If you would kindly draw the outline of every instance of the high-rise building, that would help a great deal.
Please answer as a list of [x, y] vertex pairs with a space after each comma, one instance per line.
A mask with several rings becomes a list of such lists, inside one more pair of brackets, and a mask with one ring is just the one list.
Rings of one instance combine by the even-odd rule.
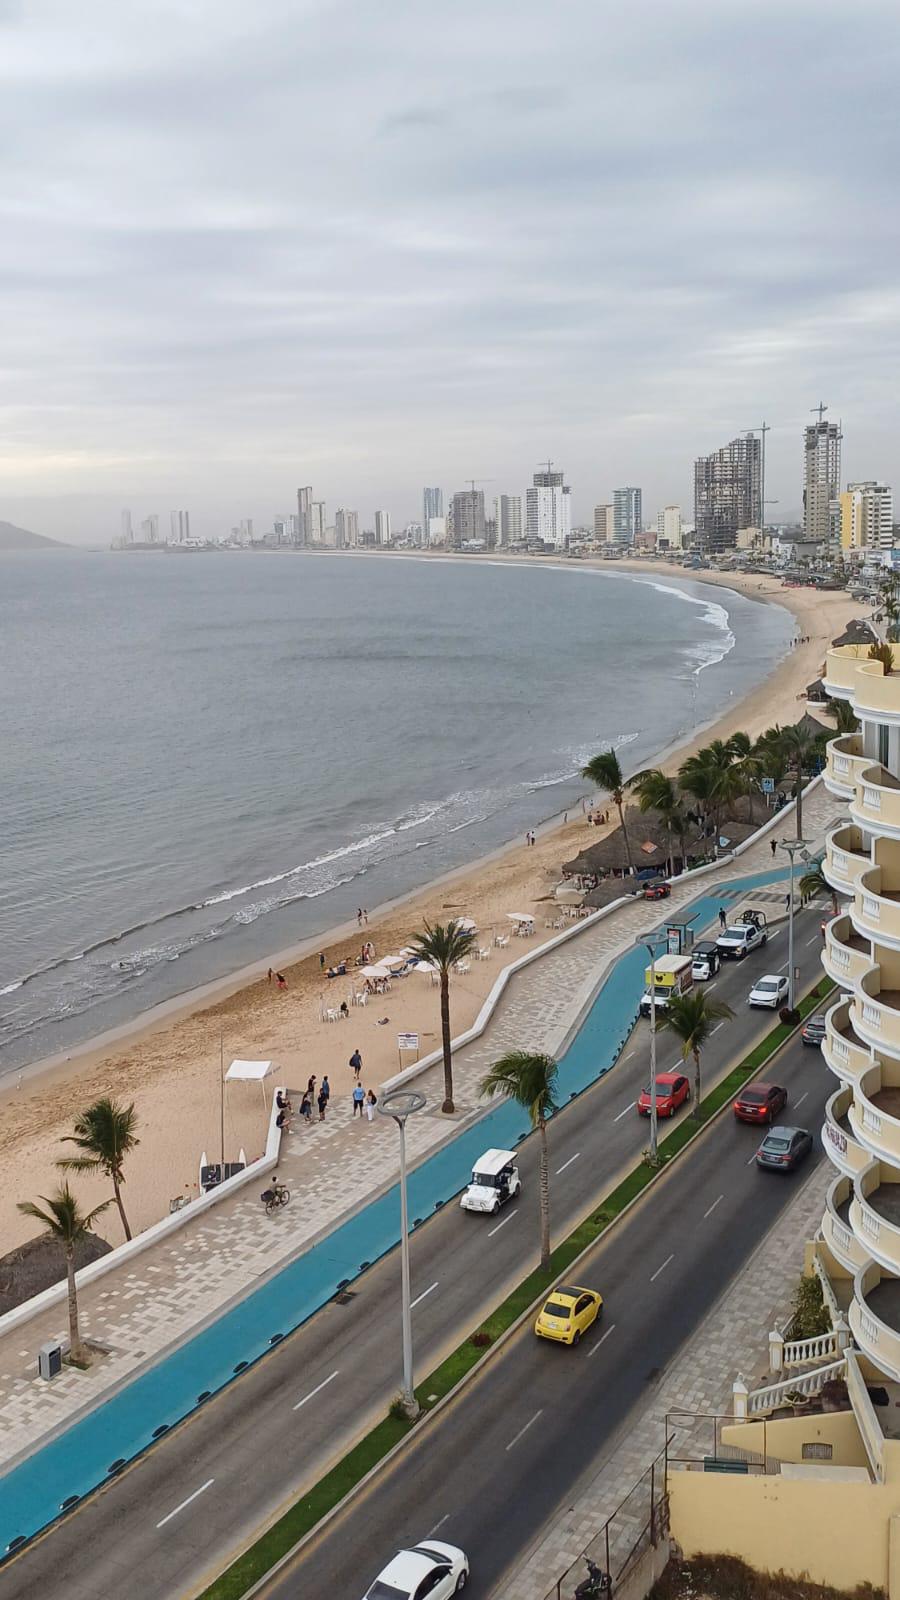
[[682, 548], [682, 522], [680, 506], [665, 506], [657, 514], [657, 542], [660, 547], [670, 550], [678, 550]]
[[311, 541], [311, 518], [312, 490], [311, 485], [297, 489], [298, 521], [298, 544], [302, 547], [308, 546]]
[[501, 548], [522, 540], [522, 501], [520, 496], [499, 495], [494, 498], [494, 518], [497, 530], [497, 543]]
[[893, 507], [891, 486], [878, 481], [870, 480], [856, 483], [848, 483], [846, 491], [840, 495], [840, 552], [847, 558], [863, 553], [889, 550], [893, 544]]
[[451, 502], [450, 525], [449, 532], [451, 544], [457, 548], [468, 543], [485, 543], [485, 531], [484, 492], [480, 488], [454, 494]]
[[353, 510], [338, 508], [335, 514], [335, 548], [355, 548], [359, 543], [358, 513]]
[[529, 548], [539, 549], [547, 545], [564, 550], [571, 534], [571, 496], [569, 486], [564, 484], [564, 473], [549, 468], [545, 471], [536, 472], [533, 476], [533, 484], [526, 492], [526, 518], [525, 533]]
[[126, 544], [132, 544], [134, 540], [132, 517], [131, 509], [123, 509], [121, 513], [121, 534], [122, 542]]
[[819, 420], [805, 428], [804, 443], [804, 538], [827, 544], [830, 528], [829, 503], [840, 495], [841, 444], [842, 436], [839, 424], [825, 422], [822, 415], [825, 407], [818, 407]]
[[614, 539], [614, 507], [612, 503], [604, 503], [594, 506], [594, 539], [599, 543], [611, 543]]
[[310, 542], [314, 544], [325, 544], [326, 516], [326, 503], [322, 501], [312, 501], [310, 507]]
[[142, 541], [145, 543], [159, 543], [159, 518], [157, 514], [151, 514], [141, 522], [141, 527]]
[[391, 517], [389, 512], [384, 510], [376, 510], [375, 515], [375, 543], [380, 546], [388, 546], [391, 541]]
[[642, 528], [642, 493], [639, 487], [628, 486], [614, 490], [613, 511], [613, 542], [620, 546], [633, 546], [636, 533]]
[[427, 527], [425, 541], [426, 545], [441, 545], [447, 542], [447, 518], [442, 515], [430, 518]]
[[190, 538], [190, 530], [189, 515], [188, 511], [174, 510], [170, 512], [170, 532], [169, 543], [174, 544], [186, 543]]
[[754, 434], [740, 436], [709, 455], [696, 459], [694, 470], [694, 505], [696, 541], [702, 551], [716, 553], [735, 547], [737, 531], [751, 527], [761, 527], [762, 517], [761, 494], [761, 443]]
[[441, 487], [424, 487], [423, 492], [423, 528], [427, 529], [432, 518], [438, 518], [444, 516], [443, 493]]

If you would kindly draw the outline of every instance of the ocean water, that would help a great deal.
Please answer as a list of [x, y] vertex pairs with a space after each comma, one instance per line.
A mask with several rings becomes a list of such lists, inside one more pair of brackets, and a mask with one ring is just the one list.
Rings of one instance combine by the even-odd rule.
[[787, 613], [684, 578], [653, 579], [563, 565], [282, 554], [185, 556], [61, 553], [0, 557], [0, 1072], [71, 1046], [162, 1001], [322, 930], [506, 841], [580, 801], [582, 764], [603, 745], [616, 745], [626, 770], [634, 770], [757, 683], [788, 648], [794, 627]]

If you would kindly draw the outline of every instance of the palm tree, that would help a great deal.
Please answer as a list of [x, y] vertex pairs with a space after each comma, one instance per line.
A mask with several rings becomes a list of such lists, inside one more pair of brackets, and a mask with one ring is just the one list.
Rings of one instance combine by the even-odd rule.
[[667, 857], [668, 876], [673, 876], [673, 865], [671, 840], [673, 829], [683, 837], [685, 822], [679, 803], [678, 791], [672, 778], [658, 768], [644, 770], [629, 780], [628, 787], [632, 788], [637, 799], [641, 812], [657, 811], [665, 823], [668, 844]]
[[547, 1120], [557, 1109], [556, 1094], [559, 1069], [554, 1058], [545, 1054], [534, 1054], [522, 1051], [510, 1051], [495, 1062], [481, 1082], [480, 1092], [483, 1097], [501, 1094], [523, 1107], [529, 1113], [532, 1129], [538, 1131], [540, 1139], [540, 1168], [539, 1189], [540, 1199], [541, 1269], [548, 1272], [550, 1264], [549, 1184], [548, 1152], [546, 1126]]
[[822, 708], [823, 712], [835, 721], [837, 735], [856, 733], [859, 728], [859, 721], [849, 702], [841, 699], [829, 699]]
[[137, 1122], [134, 1105], [125, 1107], [105, 1096], [76, 1117], [74, 1135], [64, 1137], [63, 1142], [72, 1142], [84, 1153], [80, 1156], [60, 1159], [56, 1165], [66, 1171], [99, 1171], [112, 1180], [115, 1201], [118, 1208], [126, 1239], [131, 1240], [132, 1236], [121, 1197], [121, 1187], [125, 1180], [123, 1166], [125, 1157], [140, 1143], [135, 1133]]
[[74, 1260], [76, 1247], [91, 1230], [94, 1219], [113, 1202], [108, 1199], [86, 1214], [80, 1211], [77, 1200], [66, 1181], [51, 1197], [40, 1196], [47, 1210], [29, 1201], [18, 1203], [18, 1211], [42, 1223], [48, 1233], [62, 1244], [66, 1259], [70, 1353], [75, 1362], [84, 1364], [85, 1354], [79, 1332]]
[[894, 671], [894, 654], [889, 644], [881, 641], [877, 641], [871, 644], [868, 651], [867, 658], [871, 660], [877, 660], [881, 662], [884, 668], [885, 675]]
[[431, 964], [440, 974], [440, 1002], [444, 1079], [444, 1098], [441, 1111], [451, 1115], [454, 1111], [449, 998], [449, 975], [452, 967], [472, 951], [476, 941], [476, 933], [462, 929], [454, 918], [445, 925], [425, 923], [423, 932], [412, 939], [411, 945], [419, 959]]
[[818, 740], [800, 723], [783, 727], [776, 725], [762, 736], [761, 743], [772, 747], [782, 755], [789, 770], [793, 770], [795, 777], [794, 791], [796, 800], [796, 836], [798, 840], [802, 839], [802, 794], [804, 765], [814, 753]]
[[728, 747], [731, 751], [742, 791], [748, 799], [749, 822], [754, 822], [754, 799], [762, 772], [762, 764], [755, 748], [754, 743], [746, 732], [737, 732], [728, 740]]
[[700, 1119], [701, 1089], [701, 1052], [708, 1043], [715, 1021], [733, 1018], [734, 1012], [726, 1002], [713, 999], [703, 989], [695, 988], [682, 995], [670, 998], [663, 1020], [664, 1025], [671, 1027], [681, 1042], [681, 1057], [686, 1063], [689, 1057], [693, 1057], [695, 1073], [693, 1115], [696, 1119]]
[[800, 880], [799, 885], [801, 896], [806, 899], [812, 898], [825, 893], [830, 895], [832, 901], [833, 915], [838, 915], [839, 907], [837, 894], [825, 877], [820, 860], [811, 864]]
[[625, 823], [623, 806], [625, 782], [617, 754], [613, 748], [595, 755], [582, 770], [582, 776], [594, 784], [599, 789], [608, 793], [618, 810], [628, 864], [632, 875], [634, 868], [630, 844]]

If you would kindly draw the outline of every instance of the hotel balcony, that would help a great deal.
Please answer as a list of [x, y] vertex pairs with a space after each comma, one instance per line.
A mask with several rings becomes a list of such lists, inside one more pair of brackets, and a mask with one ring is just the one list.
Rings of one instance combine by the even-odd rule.
[[858, 1271], [854, 1280], [853, 1298], [847, 1314], [851, 1330], [862, 1353], [893, 1381], [900, 1381], [900, 1279], [883, 1270], [877, 1262], [871, 1262]]
[[855, 932], [848, 914], [832, 919], [827, 925], [825, 933], [825, 944], [822, 954], [822, 965], [827, 975], [835, 982], [847, 989], [854, 989], [864, 974], [872, 970], [873, 964], [870, 941]]
[[870, 869], [873, 863], [870, 849], [864, 844], [860, 828], [852, 823], [835, 828], [827, 838], [823, 870], [826, 880], [839, 893], [852, 894], [862, 873]]
[[887, 956], [897, 960], [895, 953], [875, 950], [873, 964], [854, 982], [854, 994], [850, 1004], [850, 1019], [856, 1036], [881, 1056], [900, 1061], [900, 986], [892, 988], [884, 964]]
[[855, 1180], [848, 1213], [856, 1244], [887, 1271], [900, 1277], [900, 1168], [889, 1163], [874, 1160]]
[[822, 1237], [838, 1263], [853, 1275], [871, 1260], [871, 1254], [856, 1237], [850, 1223], [850, 1209], [854, 1196], [853, 1182], [848, 1175], [838, 1174], [829, 1187], [826, 1197], [826, 1208], [822, 1221]]
[[863, 742], [861, 734], [841, 735], [829, 741], [826, 748], [827, 754], [823, 780], [826, 787], [832, 794], [842, 798], [853, 799], [856, 789], [857, 776], [872, 763], [863, 753]]
[[[856, 782], [852, 794], [853, 802], [850, 807], [850, 815], [854, 822], [879, 835], [900, 840], [900, 782], [882, 764], [864, 759], [854, 761]], [[825, 784], [836, 793], [840, 792], [829, 783], [826, 769]], [[859, 743], [859, 735], [849, 736]]]
[[900, 1062], [888, 1059], [875, 1059], [852, 1088], [852, 1100], [848, 1114], [851, 1131], [859, 1143], [871, 1152], [873, 1157], [892, 1163], [900, 1169]]
[[873, 1062], [871, 1050], [854, 1032], [850, 1018], [850, 1001], [844, 996], [836, 1004], [832, 1005], [826, 1014], [826, 1036], [822, 1046], [823, 1059], [832, 1072], [845, 1083], [850, 1084], [857, 1082], [861, 1074], [868, 1070]]
[[842, 1086], [831, 1096], [826, 1104], [822, 1135], [823, 1146], [828, 1157], [844, 1176], [853, 1177], [872, 1161], [872, 1152], [860, 1143], [855, 1136], [849, 1120], [848, 1113], [852, 1102], [853, 1092], [849, 1086]]
[[849, 700], [855, 699], [857, 684], [857, 673], [862, 663], [878, 666], [879, 671], [883, 671], [882, 663], [869, 663], [868, 658], [868, 645], [845, 645], [833, 647], [826, 652], [825, 674], [823, 682], [826, 693], [831, 697]]

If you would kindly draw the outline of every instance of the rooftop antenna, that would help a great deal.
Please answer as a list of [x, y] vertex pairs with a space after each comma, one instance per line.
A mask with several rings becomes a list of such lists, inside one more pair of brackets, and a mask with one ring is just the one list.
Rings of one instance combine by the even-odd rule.
[[820, 427], [822, 424], [824, 412], [829, 408], [826, 404], [821, 402], [815, 407], [809, 409], [818, 414], [819, 422]]

